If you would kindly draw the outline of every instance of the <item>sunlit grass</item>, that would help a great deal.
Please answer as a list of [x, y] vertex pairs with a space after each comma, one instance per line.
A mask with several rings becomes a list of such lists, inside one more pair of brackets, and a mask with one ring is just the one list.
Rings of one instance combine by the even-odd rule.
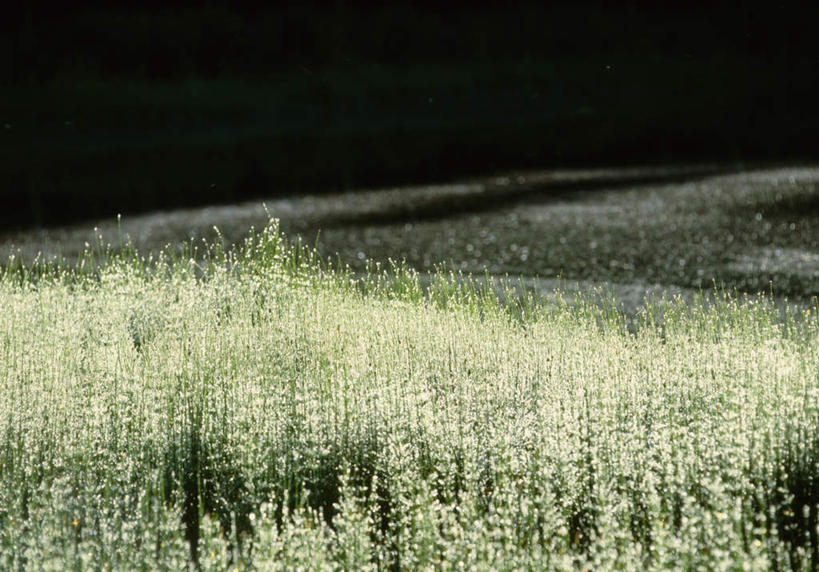
[[74, 268], [7, 262], [0, 281], [0, 569], [298, 569], [520, 569], [815, 568], [819, 563], [817, 529], [819, 451], [818, 324], [812, 312], [782, 316], [764, 298], [748, 303], [724, 297], [706, 303], [652, 302], [638, 315], [635, 333], [614, 310], [566, 296], [499, 300], [493, 288], [440, 273], [426, 289], [411, 270], [373, 268], [363, 280], [324, 264], [310, 249], [288, 245], [274, 223], [232, 252], [215, 243], [204, 253], [169, 252], [147, 261], [128, 248], [116, 255], [96, 244]]

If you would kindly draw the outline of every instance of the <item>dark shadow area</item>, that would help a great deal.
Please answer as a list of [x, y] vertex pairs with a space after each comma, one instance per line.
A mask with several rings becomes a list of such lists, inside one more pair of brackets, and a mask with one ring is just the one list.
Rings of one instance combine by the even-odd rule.
[[815, 159], [819, 120], [814, 101], [819, 85], [819, 58], [809, 19], [792, 7], [744, 8], [630, 1], [622, 3], [520, 2], [511, 6], [421, 2], [260, 3], [251, 1], [166, 4], [152, 1], [109, 4], [87, 0], [67, 7], [24, 2], [8, 10], [0, 31], [0, 228], [42, 227], [155, 210], [296, 194], [459, 180], [514, 170], [613, 165], [784, 162]]
[[797, 194], [791, 193], [784, 197], [778, 197], [774, 194], [766, 201], [759, 201], [752, 204], [747, 210], [749, 215], [754, 216], [757, 212], [765, 219], [785, 220], [785, 221], [805, 219], [819, 219], [819, 195], [817, 185], [813, 185]]

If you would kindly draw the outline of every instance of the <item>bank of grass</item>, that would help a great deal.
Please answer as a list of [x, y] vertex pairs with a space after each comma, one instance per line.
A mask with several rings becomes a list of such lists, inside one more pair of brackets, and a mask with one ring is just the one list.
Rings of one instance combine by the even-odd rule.
[[412, 273], [397, 267], [355, 281], [341, 269], [330, 269], [307, 248], [289, 246], [274, 223], [228, 254], [217, 241], [204, 257], [172, 252], [147, 261], [126, 248], [117, 256], [95, 247], [74, 267], [26, 267], [11, 261], [3, 267], [0, 288], [0, 566], [5, 569], [375, 569], [740, 569], [813, 569], [819, 563], [817, 525], [819, 498], [819, 394], [816, 383], [819, 325], [813, 312], [781, 316], [763, 299], [751, 303], [724, 298], [690, 307], [673, 301], [648, 303], [636, 333], [629, 333], [617, 312], [576, 299], [497, 301], [496, 294], [440, 274], [426, 291]]

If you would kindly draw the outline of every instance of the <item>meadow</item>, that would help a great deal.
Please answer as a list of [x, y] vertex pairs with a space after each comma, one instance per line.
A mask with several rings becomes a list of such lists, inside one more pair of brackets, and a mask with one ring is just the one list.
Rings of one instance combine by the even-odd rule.
[[780, 311], [769, 298], [699, 297], [690, 304], [662, 298], [645, 302], [631, 331], [613, 302], [600, 305], [578, 296], [499, 296], [483, 283], [439, 269], [424, 288], [416, 271], [400, 264], [371, 263], [360, 273], [329, 263], [314, 250], [286, 241], [275, 221], [231, 249], [221, 241], [143, 256], [129, 246], [114, 252], [99, 242], [71, 265], [8, 259], [0, 275], [0, 569], [196, 569], [200, 570], [533, 569], [815, 569], [819, 563], [819, 419], [817, 307]]
[[145, 257], [166, 247], [179, 248], [193, 240], [223, 240], [226, 245], [242, 244], [250, 227], [262, 228], [273, 215], [286, 235], [316, 246], [323, 257], [332, 258], [361, 275], [373, 260], [388, 268], [391, 260], [402, 260], [428, 283], [439, 265], [467, 274], [522, 277], [522, 282], [544, 292], [558, 287], [589, 292], [602, 285], [616, 295], [618, 306], [631, 316], [643, 305], [644, 295], [679, 294], [691, 302], [701, 289], [711, 290], [715, 285], [751, 294], [761, 291], [808, 306], [819, 293], [819, 170], [813, 165], [743, 167], [724, 164], [507, 171], [491, 177], [476, 177], [429, 185], [402, 186], [264, 199], [232, 204], [134, 214], [45, 229], [0, 232], [0, 261], [13, 254], [31, 263], [38, 259], [76, 261], [88, 243], [130, 241]]

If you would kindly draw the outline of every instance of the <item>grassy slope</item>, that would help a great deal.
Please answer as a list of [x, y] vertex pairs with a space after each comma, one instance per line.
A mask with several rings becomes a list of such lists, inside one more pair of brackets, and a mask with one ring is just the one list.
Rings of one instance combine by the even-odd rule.
[[403, 260], [421, 273], [432, 273], [439, 261], [463, 272], [520, 275], [553, 281], [556, 276], [585, 283], [605, 282], [618, 292], [618, 298], [632, 314], [646, 291], [675, 288], [692, 292], [717, 285], [752, 293], [763, 291], [807, 302], [819, 293], [819, 171], [814, 167], [783, 167], [734, 171], [728, 167], [586, 169], [509, 173], [505, 176], [443, 184], [265, 200], [266, 207], [257, 202], [131, 216], [126, 210], [120, 224], [115, 217], [42, 232], [0, 233], [0, 260], [12, 253], [32, 261], [39, 251], [47, 258], [59, 253], [71, 261], [82, 252], [84, 242], [94, 242], [99, 238], [117, 244], [121, 236], [130, 237], [142, 253], [157, 252], [170, 243], [213, 238], [216, 225], [228, 243], [241, 243], [251, 226], [263, 227], [270, 215], [280, 218], [283, 231], [315, 244], [323, 255], [350, 265], [357, 272], [363, 272], [368, 258], [388, 265], [390, 259]]
[[308, 252], [287, 249], [274, 225], [228, 258], [215, 246], [205, 267], [187, 260], [144, 262], [130, 252], [95, 266], [90, 256], [74, 271], [35, 272], [6, 266], [0, 282], [0, 568], [49, 567], [179, 568], [196, 558], [203, 569], [224, 569], [228, 563], [262, 569], [393, 567], [397, 569], [448, 568], [459, 562], [482, 569], [731, 567], [810, 567], [817, 564], [818, 449], [816, 371], [819, 325], [812, 313], [783, 324], [763, 301], [752, 305], [723, 300], [712, 308], [668, 305], [662, 330], [652, 324], [658, 306], [648, 307], [636, 336], [625, 333], [618, 315], [570, 300], [543, 305], [530, 300], [505, 308], [476, 288], [455, 288], [443, 277], [426, 297], [410, 272], [353, 283], [342, 273], [319, 270]]

